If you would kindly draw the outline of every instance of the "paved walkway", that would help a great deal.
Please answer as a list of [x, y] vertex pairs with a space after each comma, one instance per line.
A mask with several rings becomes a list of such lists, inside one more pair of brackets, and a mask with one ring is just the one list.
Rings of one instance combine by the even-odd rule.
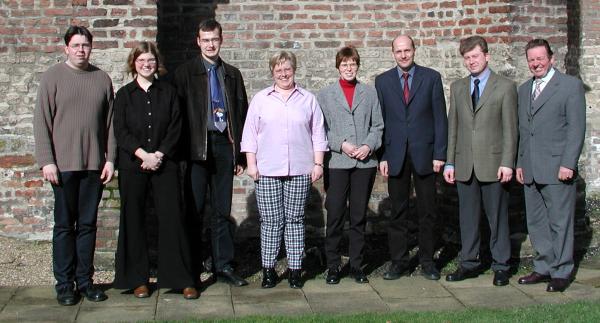
[[385, 281], [378, 277], [372, 278], [370, 284], [356, 284], [351, 278], [346, 278], [338, 285], [326, 285], [321, 277], [307, 281], [301, 290], [290, 289], [285, 279], [274, 289], [261, 289], [257, 283], [238, 289], [222, 283], [216, 283], [205, 289], [198, 300], [184, 300], [181, 295], [162, 290], [156, 291], [148, 299], [137, 299], [130, 295], [121, 294], [121, 290], [108, 289], [108, 301], [94, 303], [83, 300], [76, 306], [64, 307], [56, 303], [53, 287], [0, 287], [0, 321], [89, 322], [107, 321], [168, 320], [230, 318], [252, 315], [297, 315], [311, 313], [334, 313], [441, 310], [457, 310], [476, 307], [502, 308], [524, 306], [543, 303], [564, 303], [577, 300], [600, 300], [600, 270], [580, 268], [575, 281], [565, 293], [546, 293], [544, 284], [524, 286], [516, 284], [516, 278], [512, 278], [509, 286], [495, 288], [492, 284], [492, 276], [487, 274], [461, 282], [449, 283], [443, 279], [439, 281], [429, 281], [419, 276], [402, 278], [395, 281]]

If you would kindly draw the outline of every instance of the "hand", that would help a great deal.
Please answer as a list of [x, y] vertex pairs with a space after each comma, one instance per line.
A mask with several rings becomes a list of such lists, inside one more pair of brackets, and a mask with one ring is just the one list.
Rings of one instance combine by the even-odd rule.
[[111, 181], [114, 174], [114, 164], [111, 162], [107, 161], [105, 164], [101, 173], [100, 179], [103, 180], [102, 184], [106, 184]]
[[260, 175], [256, 165], [248, 165], [246, 172], [247, 175], [254, 181], [258, 181]]
[[352, 158], [355, 158], [357, 147], [350, 143], [346, 141], [344, 141], [341, 147], [343, 152], [348, 156]]
[[363, 160], [367, 158], [370, 154], [371, 150], [369, 146], [367, 145], [362, 145], [355, 150], [354, 157], [355, 158], [359, 160]]
[[454, 184], [455, 182], [455, 172], [454, 168], [448, 168], [444, 170], [443, 175], [446, 182], [450, 184]]
[[45, 165], [42, 169], [42, 173], [44, 180], [49, 182], [52, 184], [57, 185], [59, 184], [58, 169], [56, 165], [54, 164], [47, 164], [49, 165]]
[[313, 182], [313, 183], [318, 180], [323, 176], [323, 167], [318, 165], [314, 165], [311, 174], [311, 182]]
[[379, 169], [381, 176], [388, 177], [389, 173], [388, 172], [388, 165], [387, 161], [381, 161], [379, 164]]
[[520, 184], [524, 184], [524, 180], [523, 169], [521, 168], [517, 168], [516, 171], [516, 179]]
[[572, 179], [573, 179], [574, 173], [575, 172], [571, 169], [561, 166], [560, 166], [558, 175], [558, 179], [561, 181], [568, 181]]
[[235, 165], [234, 170], [234, 174], [235, 176], [239, 176], [243, 174], [244, 172], [244, 168], [240, 165]]
[[435, 173], [439, 173], [442, 169], [443, 171], [443, 166], [445, 165], [445, 161], [437, 160], [433, 160], [433, 170]]
[[142, 161], [141, 169], [155, 171], [161, 166], [162, 160], [163, 159], [158, 158], [156, 154], [154, 153], [143, 153], [141, 157]]
[[497, 173], [497, 178], [501, 183], [505, 183], [509, 182], [512, 178], [513, 172], [512, 168], [501, 166], [500, 166]]

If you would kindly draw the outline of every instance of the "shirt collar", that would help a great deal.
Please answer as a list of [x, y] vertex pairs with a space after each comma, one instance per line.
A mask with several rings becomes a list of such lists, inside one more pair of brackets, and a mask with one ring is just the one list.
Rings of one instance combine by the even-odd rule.
[[[546, 74], [546, 75], [541, 78], [542, 82], [543, 83], [547, 84], [553, 76], [555, 73], [555, 69], [552, 67], [550, 67], [550, 68]], [[535, 82], [535, 77], [534, 79], [534, 84]]]
[[[291, 92], [297, 92], [304, 96], [305, 95], [304, 91], [305, 91], [303, 88], [299, 87], [297, 82], [295, 82], [294, 89], [295, 90]], [[269, 87], [269, 92], [268, 90], [267, 95], [271, 95], [271, 94], [276, 92], [275, 88], [275, 84], [273, 84], [273, 85]]]
[[489, 66], [488, 66], [476, 77], [472, 75], [471, 76], [470, 78], [473, 83], [475, 79], [479, 79], [480, 81], [480, 83], [485, 83], [489, 77], [491, 73]]
[[[410, 76], [409, 79], [414, 77], [416, 63], [415, 65], [414, 62], [408, 72], [409, 76]], [[397, 65], [397, 70], [400, 78], [402, 78], [404, 73], [404, 71], [398, 66]]]

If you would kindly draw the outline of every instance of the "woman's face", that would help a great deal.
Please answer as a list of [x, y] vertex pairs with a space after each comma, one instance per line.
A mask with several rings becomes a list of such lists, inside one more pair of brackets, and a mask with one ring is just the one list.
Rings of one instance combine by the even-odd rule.
[[140, 76], [147, 78], [151, 78], [156, 73], [157, 67], [157, 61], [155, 56], [151, 53], [144, 53], [139, 55], [135, 61], [135, 65], [136, 73]]
[[341, 78], [346, 81], [354, 81], [356, 78], [358, 70], [358, 66], [355, 61], [354, 59], [344, 59], [340, 64], [338, 68], [339, 73]]
[[294, 88], [294, 80], [295, 72], [291, 65], [290, 61], [287, 60], [277, 64], [273, 69], [272, 74], [276, 86], [281, 89], [288, 90]]

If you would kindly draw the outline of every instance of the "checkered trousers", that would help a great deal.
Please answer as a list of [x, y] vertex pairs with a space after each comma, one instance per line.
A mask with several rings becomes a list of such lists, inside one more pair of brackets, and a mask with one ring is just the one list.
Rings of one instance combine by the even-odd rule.
[[260, 176], [255, 188], [261, 224], [261, 245], [262, 267], [274, 269], [283, 233], [284, 237], [289, 269], [301, 269], [304, 249], [304, 237], [305, 233], [304, 220], [304, 212], [311, 185], [310, 175], [297, 175], [299, 176], [275, 177]]

